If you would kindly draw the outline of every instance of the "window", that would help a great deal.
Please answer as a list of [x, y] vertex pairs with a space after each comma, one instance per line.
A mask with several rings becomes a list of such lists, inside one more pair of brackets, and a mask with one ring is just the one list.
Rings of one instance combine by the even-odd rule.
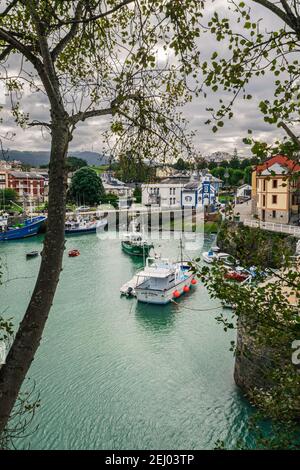
[[276, 218], [276, 212], [274, 209], [272, 212], [272, 218]]
[[170, 188], [170, 195], [172, 195], [172, 188]]
[[277, 204], [277, 195], [272, 195], [272, 204]]
[[176, 198], [173, 198], [173, 203], [175, 206], [176, 202]]
[[278, 186], [278, 180], [276, 179], [275, 178], [272, 182], [272, 186], [275, 190]]
[[263, 180], [263, 191], [266, 191], [266, 180]]
[[170, 198], [170, 205], [172, 205], [172, 198]]
[[266, 204], [266, 197], [267, 196], [263, 195], [263, 206], [267, 205]]

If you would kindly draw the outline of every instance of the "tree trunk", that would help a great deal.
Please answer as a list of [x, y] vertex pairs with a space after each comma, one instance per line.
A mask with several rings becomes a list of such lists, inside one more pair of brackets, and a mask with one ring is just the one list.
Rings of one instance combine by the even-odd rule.
[[53, 300], [62, 267], [62, 262], [64, 246], [65, 205], [66, 201], [65, 159], [70, 138], [67, 116], [52, 116], [52, 137], [50, 163], [49, 180], [48, 227], [44, 242], [41, 264], [35, 287], [25, 314], [8, 355], [5, 365], [0, 369], [0, 434], [4, 431], [23, 382], [33, 360], [40, 343], [45, 325]]

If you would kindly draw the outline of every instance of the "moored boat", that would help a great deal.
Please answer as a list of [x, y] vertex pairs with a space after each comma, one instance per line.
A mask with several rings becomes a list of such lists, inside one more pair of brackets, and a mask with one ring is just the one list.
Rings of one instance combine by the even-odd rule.
[[231, 256], [230, 254], [223, 252], [218, 252], [211, 249], [207, 252], [203, 252], [202, 254], [202, 258], [206, 263], [211, 264], [216, 261], [222, 262], [224, 264], [229, 266], [233, 266], [234, 264], [234, 260]]
[[39, 253], [38, 251], [33, 251], [26, 253], [26, 258], [28, 259], [36, 257], [40, 254]]
[[33, 236], [37, 234], [41, 226], [47, 219], [45, 216], [39, 216], [28, 218], [17, 226], [10, 226], [7, 224], [3, 226], [0, 226], [0, 241], [4, 241], [15, 240], [29, 237]]
[[96, 231], [100, 230], [104, 230], [107, 224], [107, 219], [95, 220], [91, 221], [83, 219], [77, 217], [76, 220], [70, 220], [66, 221], [65, 226], [65, 234], [69, 235], [72, 234], [79, 234], [96, 233]]
[[183, 294], [189, 292], [192, 286], [196, 284], [195, 274], [188, 262], [182, 261], [174, 263], [165, 258], [147, 258], [144, 269], [135, 274], [133, 286], [130, 282], [126, 284], [129, 286], [131, 295], [136, 296], [137, 300], [144, 303], [161, 304], [166, 304], [178, 298]]
[[149, 255], [150, 251], [153, 247], [153, 244], [149, 243], [144, 239], [142, 234], [138, 232], [130, 232], [125, 234], [124, 238], [121, 242], [121, 244], [123, 251], [132, 256], [144, 256], [146, 259]]
[[80, 255], [80, 251], [76, 249], [72, 249], [74, 250], [70, 250], [68, 253], [68, 256], [71, 257], [76, 257]]

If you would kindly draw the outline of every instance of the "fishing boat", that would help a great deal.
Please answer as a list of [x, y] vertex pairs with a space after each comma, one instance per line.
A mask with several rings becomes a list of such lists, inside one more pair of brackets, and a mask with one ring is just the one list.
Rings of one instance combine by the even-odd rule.
[[148, 243], [144, 238], [142, 234], [138, 232], [130, 232], [125, 234], [121, 244], [123, 251], [130, 255], [135, 256], [143, 256], [147, 258], [151, 249], [153, 248], [153, 244]]
[[14, 226], [9, 226], [7, 221], [7, 223], [0, 226], [0, 241], [5, 241], [21, 239], [33, 236], [37, 234], [41, 226], [47, 219], [45, 216], [39, 216], [35, 217], [28, 218], [23, 222]]
[[65, 226], [65, 234], [69, 235], [72, 234], [80, 234], [95, 233], [99, 230], [103, 230], [106, 226], [108, 222], [107, 223], [107, 219], [95, 220], [92, 221], [86, 220], [82, 218], [77, 217], [76, 220], [70, 220], [66, 221]]
[[[135, 296], [139, 302], [155, 304], [166, 304], [178, 298], [185, 293], [189, 292], [192, 286], [196, 284], [195, 274], [190, 265], [186, 261], [172, 262], [166, 258], [154, 258], [148, 257], [144, 269], [135, 274], [133, 286], [128, 283], [128, 287], [131, 291], [131, 295]], [[125, 291], [122, 287], [121, 293]]]

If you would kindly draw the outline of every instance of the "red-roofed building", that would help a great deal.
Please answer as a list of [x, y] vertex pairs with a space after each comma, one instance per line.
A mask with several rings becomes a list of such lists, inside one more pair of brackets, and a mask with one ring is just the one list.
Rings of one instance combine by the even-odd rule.
[[256, 167], [252, 175], [252, 206], [253, 214], [256, 214], [260, 220], [285, 224], [292, 223], [299, 220], [300, 208], [300, 166], [299, 162], [291, 159], [284, 155], [279, 154], [272, 157]]
[[8, 173], [8, 187], [14, 189], [17, 193], [20, 201], [25, 205], [36, 204], [40, 204], [44, 202], [44, 184], [45, 178], [41, 174], [34, 172], [10, 171]]

